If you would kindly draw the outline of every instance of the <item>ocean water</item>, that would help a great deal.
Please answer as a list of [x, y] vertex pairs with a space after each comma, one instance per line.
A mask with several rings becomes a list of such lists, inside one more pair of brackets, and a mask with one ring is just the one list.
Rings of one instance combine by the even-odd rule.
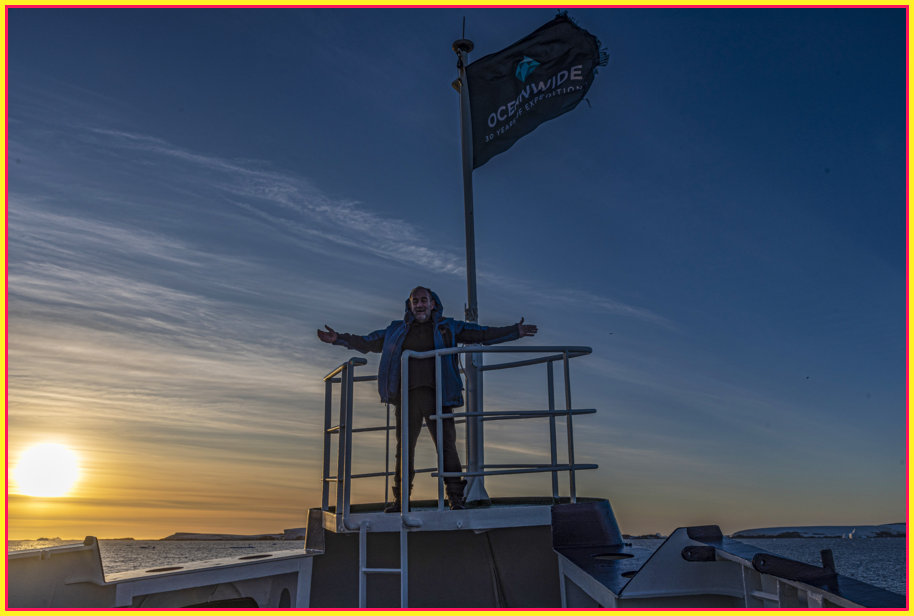
[[[146, 569], [195, 561], [228, 558], [253, 554], [262, 554], [288, 550], [304, 549], [304, 541], [167, 541], [145, 540], [103, 540], [99, 541], [103, 570], [107, 574]], [[49, 540], [47, 541], [9, 541], [8, 552], [19, 550], [36, 549], [82, 542], [81, 541]]]
[[872, 538], [850, 539], [833, 538], [757, 539], [743, 539], [742, 542], [759, 547], [767, 551], [821, 567], [821, 550], [832, 549], [835, 564], [835, 568], [838, 573], [901, 594], [906, 594], [906, 538]]
[[[793, 538], [789, 539], [748, 539], [743, 542], [786, 557], [821, 566], [820, 550], [832, 549], [838, 573], [902, 594], [906, 594], [906, 538], [834, 539]], [[157, 541], [101, 540], [100, 545], [103, 568], [106, 574], [172, 565], [187, 562], [273, 552], [283, 550], [304, 549], [304, 541]], [[8, 552], [81, 542], [53, 540], [49, 541], [9, 541]], [[630, 539], [632, 544], [656, 550], [663, 539]]]
[[[743, 543], [757, 547], [765, 551], [817, 566], [822, 566], [821, 550], [832, 549], [836, 571], [840, 574], [901, 594], [906, 594], [906, 538], [883, 538], [842, 539], [838, 538], [764, 538], [738, 539]], [[656, 549], [664, 541], [660, 539], [632, 539], [628, 540], [635, 545]]]

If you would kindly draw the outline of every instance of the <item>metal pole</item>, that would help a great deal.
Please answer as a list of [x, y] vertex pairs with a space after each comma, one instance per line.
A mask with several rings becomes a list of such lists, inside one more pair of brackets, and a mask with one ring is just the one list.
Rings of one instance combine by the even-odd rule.
[[[554, 375], [554, 362], [550, 360], [547, 364], [547, 384], [548, 408], [551, 412], [555, 410]], [[549, 420], [550, 442], [551, 464], [554, 468], [557, 464], [556, 420], [554, 415], [550, 415]], [[553, 500], [557, 502], [559, 496], [557, 471], [553, 470], [551, 474], [552, 480]]]
[[436, 353], [435, 357], [436, 393], [436, 409], [435, 413], [436, 431], [436, 443], [438, 474], [437, 488], [438, 496], [438, 510], [443, 510], [444, 498], [444, 478], [442, 474], [444, 471], [443, 440], [442, 401], [441, 378], [441, 355]]
[[408, 537], [405, 519], [405, 513], [409, 511], [410, 488], [409, 483], [409, 417], [408, 394], [409, 390], [408, 375], [409, 358], [414, 354], [408, 350], [401, 353], [401, 385], [400, 390], [401, 412], [401, 432], [400, 436], [401, 456], [400, 480], [401, 492], [401, 508], [399, 536], [400, 558], [400, 594], [401, 608], [408, 608]]
[[410, 487], [409, 468], [410, 455], [409, 448], [409, 411], [408, 394], [409, 390], [408, 375], [409, 358], [413, 355], [412, 351], [406, 350], [401, 355], [400, 422], [401, 426], [400, 437], [401, 465], [400, 469], [401, 507], [401, 514], [408, 512], [409, 508]]
[[349, 368], [348, 365], [340, 371], [341, 382], [338, 445], [336, 504], [336, 515], [344, 515], [344, 497], [346, 477], [347, 470], [346, 465], [346, 450], [347, 440], [345, 434], [348, 428], [347, 423], [346, 405], [347, 391], [345, 376]]
[[345, 480], [344, 522], [349, 519], [351, 498], [352, 438], [353, 416], [353, 386], [354, 366], [350, 361], [344, 374], [344, 383], [346, 390], [346, 428], [345, 432], [346, 444], [346, 460], [345, 465], [346, 471]]
[[[473, 192], [472, 180], [473, 162], [473, 151], [472, 130], [468, 83], [466, 73], [469, 52], [473, 50], [473, 42], [466, 39], [459, 39], [453, 43], [452, 48], [458, 56], [459, 79], [454, 83], [460, 95], [461, 129], [461, 148], [462, 152], [467, 271], [467, 306], [465, 312], [465, 321], [478, 323]], [[467, 419], [468, 471], [479, 472], [484, 469], [484, 443], [482, 417], [472, 415]], [[469, 354], [466, 367], [467, 395], [467, 412], [474, 413], [482, 410], [482, 354]], [[485, 490], [484, 479], [482, 475], [469, 477], [464, 497], [469, 502], [489, 503], [489, 498]]]
[[324, 435], [323, 468], [322, 466], [322, 510], [327, 511], [329, 507], [329, 483], [328, 478], [330, 474], [330, 450], [331, 436], [329, 431], [332, 417], [332, 379], [325, 380], [325, 404]]
[[390, 442], [390, 404], [389, 401], [386, 405], [386, 425], [387, 429], [385, 431], [385, 476], [383, 498], [382, 502], [386, 502], [389, 485], [389, 464]]
[[[570, 494], [570, 503], [576, 503], [576, 488], [574, 464], [575, 466], [572, 415], [568, 414], [566, 418], [566, 424], [568, 444], [569, 472]], [[563, 356], [564, 374], [565, 394], [566, 410], [572, 410], [571, 400], [570, 379], [570, 374], [568, 353], [564, 351]]]
[[400, 545], [400, 573], [401, 577], [400, 594], [401, 608], [407, 608], [409, 603], [408, 598], [408, 531], [404, 522], [401, 518], [401, 526], [399, 531]]
[[367, 607], [367, 534], [368, 522], [362, 522], [359, 527], [359, 608], [363, 608]]
[[473, 159], [472, 129], [469, 96], [466, 73], [466, 66], [468, 62], [468, 54], [473, 48], [473, 43], [466, 39], [460, 39], [453, 43], [452, 47], [458, 56], [459, 83], [461, 123], [461, 144], [463, 171], [467, 273], [468, 304], [465, 311], [465, 319], [469, 322], [478, 322], [476, 277], [475, 248], [475, 238], [472, 179]]

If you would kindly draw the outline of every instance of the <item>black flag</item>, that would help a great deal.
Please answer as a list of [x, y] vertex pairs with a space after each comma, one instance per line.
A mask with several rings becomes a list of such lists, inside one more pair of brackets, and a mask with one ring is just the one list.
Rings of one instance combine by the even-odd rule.
[[607, 58], [600, 50], [599, 41], [590, 33], [574, 24], [566, 15], [561, 14], [531, 34], [501, 51], [484, 57], [468, 65], [467, 69], [473, 138], [473, 169], [481, 166], [494, 156], [508, 149], [521, 137], [531, 132], [540, 124], [573, 109], [585, 96], [593, 80], [597, 66], [605, 65]]

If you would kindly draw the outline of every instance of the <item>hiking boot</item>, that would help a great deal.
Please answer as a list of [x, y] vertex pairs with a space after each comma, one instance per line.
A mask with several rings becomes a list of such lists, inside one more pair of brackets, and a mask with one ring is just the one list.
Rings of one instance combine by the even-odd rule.
[[450, 510], [462, 510], [466, 509], [464, 493], [466, 482], [463, 481], [459, 483], [447, 486], [446, 487], [447, 494]]
[[[392, 503], [387, 503], [384, 509], [384, 513], [400, 513], [402, 509], [402, 502], [401, 497], [400, 490], [399, 486], [392, 486], [392, 492], [394, 499]], [[408, 506], [407, 509], [408, 512]]]
[[395, 500], [394, 502], [386, 504], [386, 505], [383, 511], [385, 513], [400, 513], [402, 509], [402, 502], [399, 500]]

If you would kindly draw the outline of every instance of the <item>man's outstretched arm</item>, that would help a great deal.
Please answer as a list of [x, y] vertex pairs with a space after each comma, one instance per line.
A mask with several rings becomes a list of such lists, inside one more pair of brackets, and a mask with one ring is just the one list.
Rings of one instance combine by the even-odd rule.
[[317, 330], [317, 336], [323, 342], [330, 344], [339, 345], [362, 353], [377, 352], [381, 352], [383, 347], [384, 335], [384, 330], [379, 330], [366, 336], [362, 336], [337, 332], [327, 325], [324, 325], [327, 331]]
[[463, 328], [456, 338], [458, 342], [473, 344], [475, 343], [494, 344], [515, 340], [522, 337], [535, 335], [538, 331], [537, 325], [525, 325], [523, 316], [517, 324], [503, 327], [490, 327], [469, 323], [465, 323]]

